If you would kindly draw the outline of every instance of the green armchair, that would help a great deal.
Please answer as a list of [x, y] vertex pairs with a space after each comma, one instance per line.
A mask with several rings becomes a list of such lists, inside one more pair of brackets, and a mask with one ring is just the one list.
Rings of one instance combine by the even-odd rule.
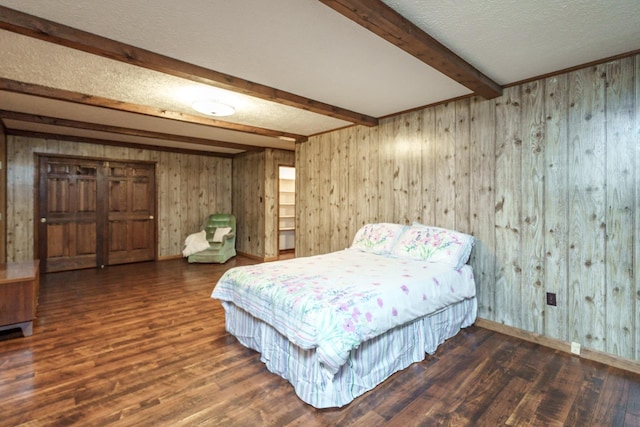
[[236, 240], [236, 219], [234, 215], [228, 214], [212, 214], [207, 217], [202, 227], [206, 232], [206, 238], [210, 246], [206, 249], [188, 256], [188, 263], [224, 263], [229, 259], [236, 256], [235, 244]]

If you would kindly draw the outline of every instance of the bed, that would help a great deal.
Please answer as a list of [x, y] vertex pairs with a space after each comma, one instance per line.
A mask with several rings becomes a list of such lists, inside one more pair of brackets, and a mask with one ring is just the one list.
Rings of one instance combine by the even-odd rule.
[[350, 248], [327, 254], [232, 268], [223, 275], [212, 292], [212, 297], [220, 300], [225, 312], [225, 328], [244, 345], [257, 351], [268, 369], [288, 380], [303, 401], [317, 408], [340, 407], [373, 388], [394, 373], [434, 353], [439, 344], [475, 322], [477, 311], [476, 292], [472, 269], [466, 264], [473, 245], [473, 237], [455, 231], [415, 224], [411, 226], [383, 223], [365, 225], [358, 231]]

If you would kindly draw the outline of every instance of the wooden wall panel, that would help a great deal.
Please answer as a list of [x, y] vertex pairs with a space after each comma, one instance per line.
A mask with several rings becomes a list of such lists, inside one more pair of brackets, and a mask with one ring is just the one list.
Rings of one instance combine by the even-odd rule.
[[522, 287], [522, 264], [520, 247], [521, 239], [521, 175], [522, 139], [520, 122], [521, 110], [520, 87], [512, 87], [505, 90], [503, 96], [496, 101], [495, 198], [495, 238], [496, 274], [495, 305], [503, 308], [496, 313], [496, 322], [510, 325], [516, 324], [519, 316]]
[[395, 141], [392, 133], [393, 127], [386, 124], [385, 119], [385, 126], [379, 126], [379, 158], [378, 163], [379, 171], [378, 180], [379, 196], [378, 200], [379, 222], [391, 222], [395, 221], [394, 214], [394, 198], [393, 189], [394, 171]]
[[455, 169], [456, 129], [456, 105], [452, 103], [439, 105], [435, 107], [435, 111], [437, 119], [435, 131], [438, 136], [438, 144], [435, 144], [435, 161], [438, 166], [435, 169], [435, 209], [437, 222], [434, 224], [444, 228], [455, 229], [455, 181], [456, 173]]
[[[171, 241], [168, 237], [170, 236], [171, 218], [169, 196], [171, 193], [171, 178], [168, 166], [163, 168], [157, 168], [156, 175], [156, 185], [158, 196], [158, 234], [159, 254], [172, 254], [170, 245]], [[159, 162], [166, 165], [169, 164], [170, 152], [159, 152]], [[161, 238], [165, 236], [168, 238]]]
[[469, 99], [465, 99], [454, 104], [456, 113], [455, 148], [455, 179], [454, 183], [455, 193], [454, 207], [455, 221], [455, 226], [452, 228], [468, 233], [470, 232], [470, 173], [471, 169], [470, 146], [470, 116]]
[[[81, 155], [100, 158], [112, 158], [116, 160], [149, 160], [157, 162], [156, 170], [158, 231], [158, 254], [160, 258], [180, 256], [186, 236], [198, 230], [203, 222], [202, 212], [217, 211], [220, 206], [230, 211], [231, 203], [231, 159], [203, 156], [204, 161], [219, 165], [225, 173], [209, 177], [209, 185], [203, 187], [196, 184], [200, 178], [200, 163], [197, 156], [159, 151], [107, 146], [95, 144], [71, 142], [62, 140], [32, 138], [9, 136], [7, 140], [7, 157], [8, 189], [7, 200], [10, 210], [7, 214], [7, 224], [11, 234], [7, 247], [7, 260], [12, 261], [21, 261], [32, 259], [34, 255], [33, 231], [34, 211], [34, 186], [35, 172], [34, 165], [35, 153], [49, 153], [74, 156]], [[227, 189], [218, 193], [214, 199], [210, 198], [209, 193], [214, 186]], [[182, 166], [187, 164], [193, 166], [193, 170]]]
[[6, 141], [5, 128], [0, 120], [0, 263], [4, 263], [6, 260], [6, 219], [7, 215], [6, 208], [6, 193], [7, 189], [6, 182], [6, 149], [7, 145]]
[[338, 233], [333, 227], [335, 224], [330, 215], [330, 203], [331, 194], [334, 190], [331, 185], [332, 183], [332, 172], [336, 172], [334, 167], [333, 171], [331, 166], [334, 161], [339, 162], [336, 155], [332, 150], [333, 146], [331, 142], [334, 137], [330, 133], [328, 143], [328, 150], [324, 149], [320, 150], [319, 155], [321, 160], [317, 163], [328, 169], [322, 170], [318, 165], [316, 168], [316, 176], [319, 177], [319, 185], [316, 190], [316, 194], [320, 196], [321, 205], [329, 207], [329, 210], [323, 208], [323, 212], [329, 212], [328, 214], [317, 215], [317, 224], [318, 230], [332, 230], [329, 235], [321, 239], [316, 239], [315, 246], [317, 251], [328, 252], [332, 250], [332, 241], [331, 236]]
[[635, 203], [634, 208], [635, 218], [633, 230], [634, 230], [634, 247], [635, 251], [634, 258], [634, 269], [633, 273], [634, 279], [634, 289], [631, 294], [636, 296], [632, 298], [631, 308], [636, 317], [632, 319], [634, 327], [630, 328], [635, 332], [634, 348], [635, 346], [635, 359], [640, 361], [640, 237], [638, 235], [640, 228], [640, 144], [638, 143], [640, 140], [640, 55], [635, 56], [635, 63], [634, 82], [635, 86], [634, 119], [633, 131], [631, 137], [635, 155], [634, 179], [635, 189]]
[[557, 306], [545, 306], [545, 324], [544, 335], [557, 339], [567, 339], [567, 317], [566, 307], [570, 295], [568, 287], [568, 206], [568, 75], [549, 77], [545, 82], [545, 107], [546, 116], [544, 149], [546, 170], [545, 168], [544, 223], [545, 239], [544, 243], [546, 256], [544, 265], [545, 279], [545, 292], [556, 294]]
[[200, 177], [202, 172], [200, 169], [200, 159], [196, 156], [188, 155], [184, 164], [183, 176], [186, 176], [186, 186], [187, 190], [184, 194], [186, 199], [183, 206], [183, 220], [193, 232], [201, 230], [201, 226], [205, 215], [202, 211], [202, 207], [204, 195], [204, 191], [201, 192]]
[[393, 139], [395, 140], [394, 179], [393, 193], [394, 221], [405, 224], [409, 224], [421, 215], [422, 209], [422, 164], [421, 160], [422, 142], [422, 114], [418, 112], [412, 112], [391, 118]]
[[[327, 142], [331, 145], [330, 150], [323, 150], [330, 156], [327, 162], [331, 172], [326, 176], [329, 178], [326, 182], [327, 187], [324, 187], [326, 191], [327, 202], [329, 206], [329, 214], [321, 218], [329, 224], [322, 224], [320, 228], [334, 231], [327, 236], [329, 243], [329, 251], [335, 251], [345, 247], [345, 237], [349, 235], [349, 224], [357, 214], [357, 205], [350, 207], [355, 207], [355, 209], [348, 209], [350, 201], [347, 188], [350, 181], [350, 173], [348, 160], [349, 156], [349, 152], [354, 146], [354, 132], [350, 129], [344, 132], [344, 138], [340, 138], [338, 134], [333, 133], [329, 135], [329, 139]], [[347, 218], [342, 218], [341, 211], [347, 212]]]
[[422, 114], [423, 116], [422, 124], [423, 134], [422, 138], [423, 144], [419, 153], [414, 154], [421, 157], [421, 185], [422, 209], [416, 221], [427, 224], [435, 224], [436, 216], [436, 206], [435, 202], [436, 194], [436, 138], [436, 123], [435, 108], [425, 110]]
[[323, 187], [326, 181], [327, 174], [330, 173], [330, 166], [327, 162], [327, 152], [331, 147], [330, 145], [331, 135], [324, 135], [324, 144], [314, 144], [311, 156], [317, 161], [311, 162], [311, 171], [310, 180], [307, 187], [310, 191], [306, 195], [317, 202], [310, 205], [310, 210], [307, 217], [308, 223], [312, 231], [310, 242], [312, 252], [318, 254], [325, 253], [330, 251], [328, 235], [334, 231], [327, 228], [321, 230], [321, 223], [328, 218], [328, 208], [325, 195], [326, 188]]
[[640, 142], [632, 139], [634, 119], [634, 58], [626, 58], [607, 65], [606, 70], [606, 156], [606, 257], [617, 262], [607, 263], [605, 267], [606, 281], [605, 307], [606, 319], [605, 330], [605, 351], [614, 354], [629, 354], [634, 352], [634, 336], [628, 325], [635, 313], [633, 305], [628, 304], [634, 297], [633, 252], [629, 250], [633, 245], [633, 235], [630, 231], [634, 229], [635, 162], [634, 149]]
[[[185, 160], [183, 156], [177, 153], [168, 153], [167, 163], [169, 182], [168, 202], [166, 216], [167, 221], [169, 221], [168, 232], [168, 251], [173, 254], [179, 253], [182, 249], [184, 239], [182, 229], [184, 221], [183, 212], [186, 214], [186, 204], [184, 199], [188, 183], [187, 176], [183, 175], [184, 170], [182, 164]], [[184, 187], [185, 191], [181, 192]]]
[[[340, 190], [344, 192], [347, 205], [342, 207], [349, 212], [345, 231], [341, 234], [339, 248], [349, 247], [356, 232], [363, 224], [367, 223], [368, 215], [370, 210], [368, 204], [365, 202], [371, 190], [368, 181], [371, 177], [364, 169], [362, 163], [366, 166], [371, 164], [369, 158], [369, 142], [367, 136], [363, 137], [364, 132], [364, 128], [360, 127], [354, 127], [347, 129], [350, 133], [348, 140], [348, 151], [344, 160], [345, 164], [345, 173], [348, 173], [349, 180], [341, 179], [342, 185]], [[373, 199], [376, 206], [373, 210], [377, 211], [377, 199]], [[338, 145], [340, 140], [339, 134], [333, 133], [337, 137]], [[337, 221], [343, 216], [339, 213]], [[377, 173], [373, 175], [377, 181]]]
[[379, 146], [377, 137], [379, 128], [359, 127], [353, 127], [353, 143], [350, 149], [348, 162], [349, 184], [347, 189], [349, 200], [349, 210], [351, 210], [349, 231], [344, 242], [345, 246], [349, 246], [358, 230], [365, 224], [378, 222], [379, 206], [379, 176], [378, 172], [379, 166]]
[[261, 151], [248, 153], [233, 158], [233, 212], [236, 217], [237, 225], [236, 249], [241, 252], [259, 257], [264, 257], [264, 213], [265, 153]]
[[212, 165], [210, 174], [209, 183], [214, 187], [210, 194], [215, 195], [213, 201], [210, 195], [210, 205], [215, 207], [216, 212], [231, 212], [232, 208], [231, 199], [227, 196], [231, 194], [233, 189], [232, 182], [232, 162], [224, 158], [210, 157], [207, 161]]
[[376, 223], [380, 221], [379, 216], [379, 206], [381, 201], [379, 197], [379, 151], [378, 127], [373, 128], [367, 127], [357, 127], [358, 141], [358, 158], [357, 167], [358, 173], [355, 181], [359, 183], [357, 194], [359, 195], [358, 202], [360, 215], [357, 220], [356, 226], [351, 229], [351, 233], [348, 239], [349, 244], [352, 242], [356, 232], [364, 225], [368, 223]]
[[407, 156], [409, 145], [404, 137], [403, 126], [406, 122], [407, 124], [405, 115], [399, 115], [388, 119], [384, 128], [386, 132], [384, 135], [385, 140], [393, 141], [393, 156], [391, 160], [393, 174], [387, 177], [391, 182], [390, 193], [391, 197], [387, 199], [391, 204], [392, 208], [391, 216], [394, 221], [405, 224], [407, 220], [406, 215], [406, 211], [408, 208], [408, 190], [407, 192], [409, 170], [415, 165], [415, 161], [409, 160]]
[[307, 253], [312, 252], [306, 247], [302, 249], [303, 241], [308, 243], [309, 239], [307, 235], [310, 229], [307, 225], [306, 216], [308, 209], [309, 198], [301, 195], [299, 191], [300, 186], [306, 187], [303, 183], [309, 182], [308, 173], [310, 169], [307, 164], [303, 164], [303, 159], [308, 162], [312, 157], [307, 155], [307, 149], [311, 146], [308, 144], [297, 144], [295, 153], [296, 175], [296, 185], [297, 183], [296, 196], [295, 221], [297, 229], [295, 235], [295, 252], [297, 256], [302, 253]]
[[[640, 230], [640, 54], [634, 57], [508, 88], [502, 97], [488, 101], [474, 97], [381, 120], [377, 129], [356, 127], [316, 136], [297, 146], [296, 154], [300, 176], [297, 211], [299, 222], [298, 256], [327, 252], [342, 240], [344, 248], [350, 244], [355, 226], [366, 218], [401, 223], [415, 221], [454, 228], [474, 234], [476, 242], [471, 258], [477, 285], [479, 317], [565, 341], [577, 341], [587, 348], [640, 361]], [[338, 189], [340, 197], [329, 202], [320, 193], [323, 188]], [[340, 166], [334, 166], [331, 152], [339, 151], [341, 142], [348, 150], [341, 151]], [[556, 293], [557, 307], [545, 305], [545, 292]], [[350, 236], [332, 237], [337, 223], [351, 225], [340, 230]], [[349, 209], [337, 209], [345, 190]], [[413, 180], [422, 182], [418, 193], [409, 193]], [[368, 182], [375, 178], [376, 186], [365, 185], [367, 171], [372, 171]], [[419, 178], [416, 174], [416, 158], [420, 158]], [[332, 218], [329, 223], [317, 217]]]
[[495, 195], [495, 139], [496, 105], [494, 101], [484, 101], [474, 96], [470, 102], [470, 110], [471, 124], [470, 128], [471, 152], [471, 197], [470, 201], [471, 223], [470, 232], [476, 239], [470, 262], [474, 269], [474, 275], [477, 287], [478, 308], [480, 315], [490, 320], [497, 321], [495, 267], [496, 263], [495, 218], [495, 208], [496, 204]]
[[7, 262], [24, 261], [34, 259], [34, 176], [35, 170], [34, 165], [33, 146], [27, 138], [9, 136], [7, 142], [7, 204], [8, 208], [7, 215]]
[[597, 350], [604, 350], [605, 302], [604, 239], [605, 235], [605, 152], [604, 81], [603, 76], [605, 72], [604, 65], [576, 71], [570, 75], [569, 134], [570, 151], [569, 180], [570, 223], [569, 234], [569, 286], [571, 290], [570, 321], [570, 339]]
[[278, 237], [278, 216], [279, 204], [278, 183], [279, 177], [278, 162], [274, 155], [274, 150], [265, 150], [265, 187], [264, 222], [265, 226], [264, 235], [264, 255], [265, 259], [277, 259], [278, 255], [278, 240], [273, 236]]
[[526, 309], [520, 312], [521, 320], [521, 328], [538, 333], [542, 333], [544, 328], [545, 293], [544, 288], [544, 236], [545, 224], [543, 212], [544, 208], [544, 109], [544, 87], [542, 82], [538, 81], [526, 84], [522, 87], [521, 98], [522, 105], [521, 132], [522, 137], [521, 188], [522, 211], [521, 216], [521, 248], [522, 284], [521, 303]]

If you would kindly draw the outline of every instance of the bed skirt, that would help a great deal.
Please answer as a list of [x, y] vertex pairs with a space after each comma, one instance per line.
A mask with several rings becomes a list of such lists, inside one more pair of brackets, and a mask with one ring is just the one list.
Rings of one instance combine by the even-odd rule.
[[440, 311], [395, 328], [382, 335], [363, 343], [356, 349], [352, 351], [346, 364], [333, 376], [327, 374], [318, 361], [315, 351], [302, 349], [292, 343], [268, 324], [256, 318], [229, 302], [222, 301], [226, 314], [226, 329], [242, 344], [261, 353], [261, 360], [271, 372], [275, 373], [288, 380], [293, 386], [297, 395], [305, 402], [317, 408], [338, 407], [344, 406], [357, 397], [370, 390], [396, 372], [424, 359], [427, 353], [433, 354], [441, 343], [457, 334], [460, 330], [473, 324], [477, 315], [477, 301], [475, 297], [449, 306]]

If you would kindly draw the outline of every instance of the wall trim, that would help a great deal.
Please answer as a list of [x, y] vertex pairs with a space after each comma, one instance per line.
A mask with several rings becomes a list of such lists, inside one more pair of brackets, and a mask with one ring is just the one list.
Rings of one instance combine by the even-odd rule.
[[563, 352], [579, 358], [601, 363], [606, 365], [628, 371], [633, 373], [640, 374], [640, 363], [632, 360], [623, 358], [599, 351], [582, 347], [580, 355], [571, 354], [571, 343], [566, 341], [548, 337], [535, 333], [481, 318], [477, 318], [475, 324], [477, 326], [489, 330], [537, 344]]
[[181, 254], [177, 254], [175, 255], [159, 256], [157, 259], [157, 261], [165, 261], [178, 259], [183, 258], [183, 255]]
[[243, 256], [253, 260], [256, 260], [262, 262], [266, 262], [269, 260], [265, 258], [257, 255], [251, 254], [245, 252], [239, 251], [237, 251], [237, 255]]

